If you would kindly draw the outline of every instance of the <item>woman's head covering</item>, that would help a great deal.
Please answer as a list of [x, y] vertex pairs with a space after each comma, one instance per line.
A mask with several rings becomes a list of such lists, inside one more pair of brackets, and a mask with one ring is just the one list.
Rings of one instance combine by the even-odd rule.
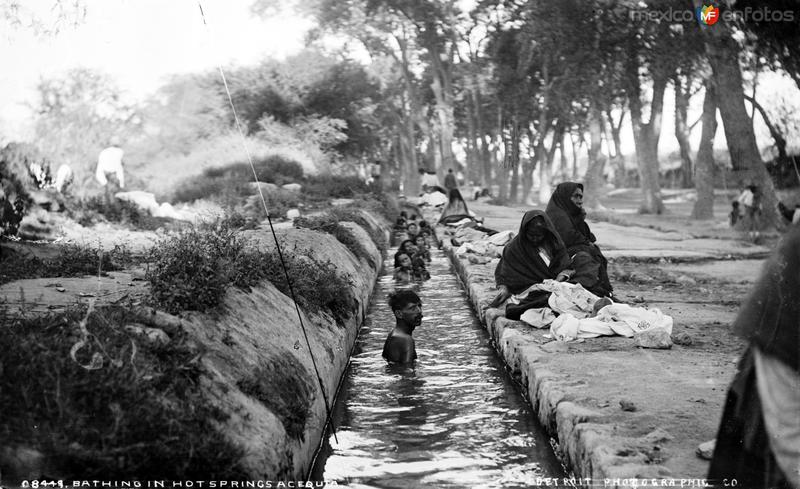
[[571, 198], [576, 189], [583, 189], [583, 185], [576, 182], [563, 182], [558, 185], [552, 195], [546, 209], [547, 214], [568, 249], [576, 245], [587, 244], [596, 241], [585, 221], [585, 211], [573, 203]]
[[[550, 220], [542, 210], [533, 210], [525, 213], [522, 219], [519, 232], [504, 248], [501, 260], [498, 264], [495, 273], [496, 285], [506, 285], [512, 293], [517, 293], [536, 283], [541, 282], [546, 279], [554, 279], [569, 263], [569, 258], [566, 252], [564, 245]], [[552, 258], [548, 267], [539, 255], [539, 247], [531, 242], [527, 236], [527, 228], [532, 225], [535, 219], [541, 219], [544, 224], [547, 246], [551, 252]]]
[[800, 227], [793, 226], [780, 242], [777, 250], [764, 266], [761, 276], [745, 300], [733, 325], [734, 331], [757, 346], [762, 353], [778, 359], [799, 373], [800, 339], [799, 331], [800, 305]]
[[582, 208], [577, 206], [571, 199], [572, 196], [576, 189], [584, 190], [583, 184], [575, 182], [561, 182], [555, 189], [548, 204], [548, 211], [552, 204], [562, 209], [570, 216], [584, 216], [585, 212]]

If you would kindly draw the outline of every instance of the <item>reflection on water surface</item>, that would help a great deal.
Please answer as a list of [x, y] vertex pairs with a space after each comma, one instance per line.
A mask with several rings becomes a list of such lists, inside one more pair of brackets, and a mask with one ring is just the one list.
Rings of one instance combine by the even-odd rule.
[[405, 285], [394, 283], [391, 277], [391, 254], [384, 267], [390, 272], [380, 278], [367, 319], [361, 331], [334, 414], [338, 443], [329, 437], [317, 461], [313, 476], [315, 480], [335, 480], [339, 487], [364, 488], [498, 488], [531, 487], [537, 477], [564, 477], [562, 469], [528, 405], [515, 389], [490, 345], [488, 336], [474, 315], [444, 253], [432, 249], [433, 261], [428, 266], [432, 279], [412, 286], [422, 298], [424, 319], [414, 332], [418, 356], [415, 367], [388, 365], [381, 357], [383, 342], [396, 321], [386, 302], [388, 293]]

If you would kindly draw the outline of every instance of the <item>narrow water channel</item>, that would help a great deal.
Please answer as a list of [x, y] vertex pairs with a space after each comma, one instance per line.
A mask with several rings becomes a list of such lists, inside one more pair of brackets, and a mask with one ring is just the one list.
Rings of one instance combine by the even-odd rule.
[[410, 286], [393, 283], [392, 275], [392, 255], [387, 260], [355, 348], [334, 412], [338, 443], [328, 434], [311, 476], [315, 480], [335, 481], [339, 487], [364, 488], [516, 488], [531, 487], [537, 477], [564, 477], [563, 469], [553, 453], [549, 441], [524, 398], [519, 394], [494, 351], [487, 334], [473, 313], [449, 261], [441, 251], [433, 249], [429, 269], [432, 279], [412, 286], [422, 299], [424, 319], [414, 332], [418, 356], [415, 367], [389, 366], [381, 357], [383, 342], [396, 321], [387, 304], [387, 295], [395, 289]]

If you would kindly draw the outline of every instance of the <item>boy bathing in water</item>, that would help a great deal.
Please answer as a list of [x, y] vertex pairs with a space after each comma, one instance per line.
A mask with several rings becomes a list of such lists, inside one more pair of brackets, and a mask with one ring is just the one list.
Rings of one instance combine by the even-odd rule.
[[389, 304], [396, 319], [396, 326], [389, 334], [384, 344], [382, 357], [391, 363], [412, 363], [417, 357], [414, 341], [412, 335], [415, 328], [420, 325], [423, 316], [420, 298], [413, 290], [403, 289], [389, 295]]

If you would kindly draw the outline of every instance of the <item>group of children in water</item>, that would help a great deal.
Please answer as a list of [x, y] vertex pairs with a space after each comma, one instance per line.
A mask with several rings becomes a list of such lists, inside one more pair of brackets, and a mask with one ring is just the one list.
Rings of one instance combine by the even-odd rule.
[[433, 237], [433, 231], [429, 224], [423, 219], [418, 220], [416, 215], [412, 214], [410, 218], [404, 210], [398, 218], [394, 227], [395, 233], [405, 238], [401, 243], [394, 257], [394, 279], [400, 281], [425, 280], [430, 279], [430, 274], [426, 268], [426, 263], [431, 261], [430, 248], [435, 241]]

